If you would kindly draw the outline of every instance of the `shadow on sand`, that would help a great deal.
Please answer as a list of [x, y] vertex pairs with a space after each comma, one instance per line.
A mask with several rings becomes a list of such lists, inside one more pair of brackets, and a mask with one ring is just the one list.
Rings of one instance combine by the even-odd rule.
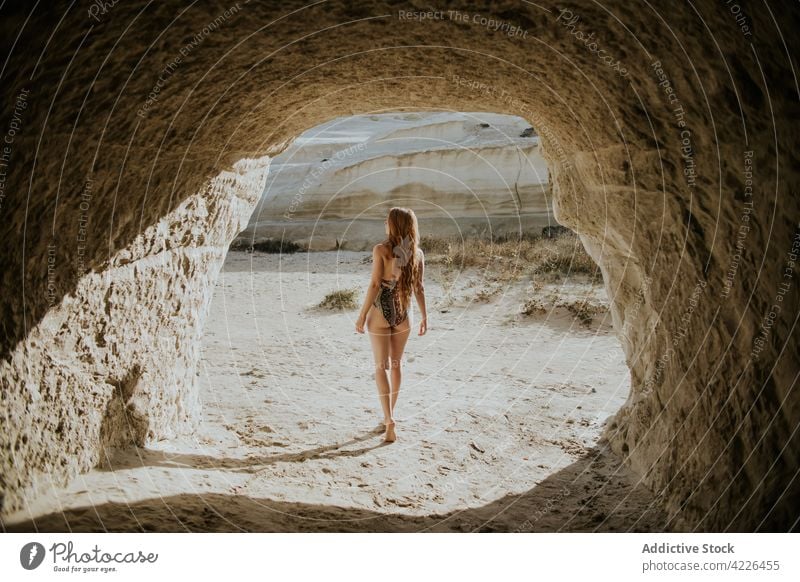
[[222, 458], [199, 454], [171, 453], [143, 448], [119, 449], [96, 469], [103, 471], [112, 471], [145, 467], [156, 467], [222, 470], [241, 473], [259, 473], [272, 464], [290, 462], [304, 462], [310, 460], [358, 456], [389, 444], [382, 441], [376, 444], [356, 449], [344, 449], [364, 441], [373, 439], [384, 432], [384, 427], [381, 425], [349, 440], [334, 444], [321, 446], [297, 453], [285, 453], [265, 456], [251, 455], [244, 458]]
[[[551, 475], [530, 490], [519, 495], [507, 495], [484, 505], [439, 515], [417, 516], [390, 510], [384, 512], [344, 507], [279, 501], [224, 494], [183, 494], [128, 503], [109, 503], [45, 515], [26, 522], [3, 525], [8, 532], [232, 532], [504, 532], [680, 531], [677, 524], [669, 521], [649, 490], [637, 484], [634, 477], [604, 445], [600, 444], [569, 466]], [[377, 428], [365, 435], [342, 444], [320, 447], [300, 453], [240, 460], [215, 458], [199, 455], [171, 455], [139, 449], [135, 463], [114, 464], [114, 470], [145, 465], [227, 469], [234, 471], [254, 471], [276, 462], [301, 462], [307, 459], [359, 454], [367, 450], [336, 451], [339, 447], [365, 440], [381, 429]]]

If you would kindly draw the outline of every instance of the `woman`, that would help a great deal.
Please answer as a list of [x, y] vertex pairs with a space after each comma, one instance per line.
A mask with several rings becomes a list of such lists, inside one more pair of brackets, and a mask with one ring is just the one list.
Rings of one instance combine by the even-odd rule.
[[[412, 210], [407, 208], [393, 207], [384, 222], [387, 238], [373, 248], [373, 265], [371, 279], [363, 306], [355, 325], [357, 333], [364, 333], [365, 322], [370, 335], [375, 364], [375, 378], [384, 415], [385, 441], [392, 442], [396, 440], [394, 409], [399, 392], [402, 375], [400, 364], [411, 326], [408, 314], [413, 290], [421, 315], [419, 335], [424, 335], [427, 330], [427, 315], [423, 281], [424, 267], [424, 255], [419, 246], [419, 239], [417, 218]], [[387, 366], [391, 371], [391, 383], [387, 376]]]

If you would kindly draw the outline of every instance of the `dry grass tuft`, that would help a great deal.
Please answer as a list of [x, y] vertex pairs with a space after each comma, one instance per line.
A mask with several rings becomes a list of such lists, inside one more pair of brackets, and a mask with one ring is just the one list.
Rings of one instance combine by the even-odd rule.
[[230, 246], [230, 251], [242, 251], [250, 253], [257, 252], [261, 252], [271, 254], [286, 254], [299, 252], [305, 250], [299, 245], [291, 241], [274, 239], [268, 239], [253, 243], [236, 239]]
[[355, 309], [358, 305], [356, 299], [358, 295], [358, 289], [346, 289], [334, 291], [327, 294], [323, 300], [319, 303], [317, 307], [333, 311], [338, 310], [348, 310]]
[[420, 245], [426, 253], [426, 262], [433, 265], [441, 265], [448, 269], [483, 268], [490, 268], [494, 280], [501, 282], [514, 280], [526, 272], [534, 278], [544, 278], [553, 281], [561, 280], [574, 275], [585, 275], [593, 282], [601, 281], [600, 269], [586, 252], [576, 234], [570, 231], [566, 231], [552, 238], [547, 238], [537, 235], [530, 235], [519, 238], [490, 241], [486, 239], [472, 238], [463, 239], [422, 237]]
[[596, 299], [592, 291], [580, 297], [560, 295], [556, 289], [552, 289], [545, 295], [541, 294], [542, 285], [534, 283], [533, 288], [533, 294], [528, 297], [520, 308], [521, 315], [528, 317], [534, 317], [546, 314], [558, 309], [564, 309], [588, 328], [594, 323], [596, 317], [605, 315], [608, 311], [608, 305], [604, 302]]
[[591, 301], [587, 296], [586, 298], [564, 301], [557, 303], [556, 306], [565, 308], [577, 319], [581, 321], [584, 325], [589, 326], [594, 322], [594, 318], [605, 313], [609, 310], [606, 305]]

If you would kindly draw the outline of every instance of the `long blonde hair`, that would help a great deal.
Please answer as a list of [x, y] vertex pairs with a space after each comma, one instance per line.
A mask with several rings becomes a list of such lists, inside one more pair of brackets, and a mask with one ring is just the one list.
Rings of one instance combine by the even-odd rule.
[[383, 242], [397, 259], [395, 264], [401, 267], [401, 274], [398, 281], [401, 305], [403, 310], [407, 310], [410, 304], [411, 292], [419, 286], [420, 280], [420, 262], [418, 257], [419, 239], [418, 222], [415, 214], [411, 208], [393, 207], [389, 210], [388, 219], [389, 235]]

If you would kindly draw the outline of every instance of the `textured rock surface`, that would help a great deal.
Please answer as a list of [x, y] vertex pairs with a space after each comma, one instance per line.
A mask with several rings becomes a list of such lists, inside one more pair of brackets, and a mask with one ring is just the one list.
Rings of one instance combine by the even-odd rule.
[[519, 236], [521, 232], [537, 232], [553, 223], [547, 166], [539, 151], [539, 141], [528, 122], [518, 117], [485, 113], [421, 112], [359, 116], [336, 119], [306, 132], [272, 162], [268, 186], [246, 230], [237, 237], [237, 244], [253, 244], [267, 239], [286, 240], [314, 250], [368, 250], [384, 235], [384, 216], [391, 205], [413, 206], [422, 233], [440, 236]]
[[95, 466], [108, 446], [142, 445], [152, 440], [193, 431], [201, 418], [195, 370], [199, 355], [201, 330], [207, 315], [213, 286], [230, 242], [252, 212], [265, 181], [269, 165], [267, 158], [239, 162], [233, 172], [223, 172], [199, 193], [184, 199], [180, 206], [149, 227], [110, 259], [103, 271], [82, 277], [74, 291], [54, 306], [0, 366], [3, 391], [4, 426], [0, 437], [4, 500], [7, 507], [19, 506], [25, 496], [33, 496], [51, 484]]
[[[791, 252], [798, 233], [798, 134], [788, 120], [798, 118], [798, 85], [790, 55], [797, 55], [798, 6], [752, 8], [747, 35], [724, 4], [708, 1], [666, 10], [615, 0], [599, 4], [490, 2], [457, 8], [464, 18], [407, 18], [388, 2], [202, 4], [121, 2], [92, 17], [85, 5], [3, 7], [2, 131], [14, 139], [5, 142], [0, 225], [3, 239], [0, 355], [2, 363], [2, 485], [8, 506], [21, 502], [20, 491], [43, 471], [60, 480], [98, 456], [99, 434], [78, 440], [88, 418], [101, 427], [115, 382], [139, 412], [143, 401], [156, 401], [161, 432], [176, 429], [191, 409], [191, 389], [174, 365], [191, 366], [194, 333], [171, 321], [172, 293], [196, 298], [206, 292], [219, 258], [190, 278], [179, 267], [189, 250], [173, 250], [170, 264], [150, 270], [142, 265], [140, 284], [114, 285], [115, 277], [135, 277], [116, 261], [161, 224], [175, 224], [178, 246], [191, 248], [190, 225], [168, 217], [240, 158], [277, 154], [300, 132], [337, 116], [409, 108], [519, 114], [538, 129], [553, 178], [556, 218], [579, 232], [602, 267], [632, 374], [632, 394], [608, 432], [611, 444], [663, 499], [670, 514], [680, 513], [698, 529], [787, 529], [796, 524], [798, 452], [798, 268]], [[94, 351], [62, 351], [42, 329], [65, 304], [77, 305], [82, 297], [89, 307], [67, 318], [77, 344], [105, 341], [115, 360], [107, 364]], [[163, 330], [176, 344], [168, 354], [147, 341], [145, 331]], [[236, 219], [220, 200], [206, 220], [230, 228]], [[482, 22], [481, 17], [521, 27], [525, 35], [510, 36]], [[110, 440], [128, 438], [117, 422], [108, 422]], [[80, 207], [87, 175], [92, 177], [91, 203]], [[26, 409], [34, 394], [54, 396]]]

